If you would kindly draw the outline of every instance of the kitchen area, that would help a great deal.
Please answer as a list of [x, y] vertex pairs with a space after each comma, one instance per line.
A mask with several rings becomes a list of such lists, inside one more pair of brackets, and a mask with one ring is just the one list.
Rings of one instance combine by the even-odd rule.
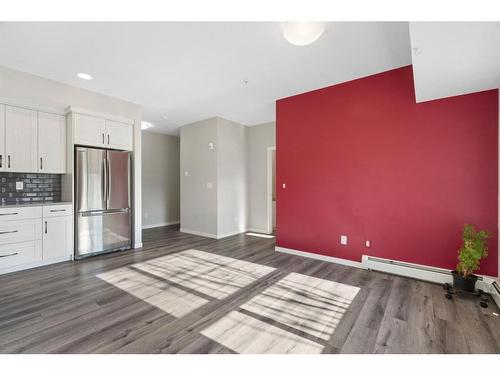
[[130, 249], [134, 247], [134, 202], [133, 188], [134, 182], [133, 168], [134, 146], [134, 119], [69, 106], [57, 110], [6, 100], [0, 103], [0, 275], [12, 272], [70, 260], [75, 260], [113, 251]]

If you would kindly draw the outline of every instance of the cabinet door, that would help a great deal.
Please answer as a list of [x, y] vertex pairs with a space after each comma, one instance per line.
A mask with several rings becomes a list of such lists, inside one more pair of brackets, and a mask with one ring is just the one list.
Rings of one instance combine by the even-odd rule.
[[38, 160], [38, 171], [42, 173], [66, 173], [66, 124], [64, 116], [42, 112], [38, 112], [38, 151], [39, 155]]
[[74, 136], [75, 144], [80, 145], [84, 145], [100, 147], [105, 147], [105, 120], [95, 117], [76, 113], [72, 114], [74, 130]]
[[5, 155], [5, 105], [0, 105], [0, 171], [4, 171], [6, 170], [5, 165], [6, 156]]
[[114, 121], [106, 120], [106, 147], [109, 148], [121, 150], [133, 150], [133, 125]]
[[56, 217], [44, 218], [43, 225], [43, 260], [70, 256], [72, 253], [72, 233], [71, 216], [64, 216], [60, 217]]
[[7, 158], [5, 161], [6, 171], [13, 172], [35, 172], [38, 170], [37, 161], [37, 112], [31, 110], [10, 106], [6, 106], [5, 126], [6, 140], [6, 154]]

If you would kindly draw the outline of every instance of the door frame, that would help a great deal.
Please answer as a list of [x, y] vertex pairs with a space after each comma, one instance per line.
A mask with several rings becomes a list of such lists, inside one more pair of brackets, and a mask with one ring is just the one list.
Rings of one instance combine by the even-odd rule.
[[276, 150], [276, 146], [267, 147], [267, 191], [266, 195], [267, 209], [267, 234], [271, 234], [273, 230], [272, 226], [272, 155]]

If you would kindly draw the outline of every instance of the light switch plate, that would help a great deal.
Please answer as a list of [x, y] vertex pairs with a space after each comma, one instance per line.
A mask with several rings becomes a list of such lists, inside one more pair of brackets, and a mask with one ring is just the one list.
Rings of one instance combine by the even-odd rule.
[[341, 244], [343, 245], [347, 245], [347, 236], [345, 235], [341, 235], [340, 240]]
[[16, 184], [16, 190], [23, 190], [24, 186], [24, 185], [23, 181], [17, 181]]

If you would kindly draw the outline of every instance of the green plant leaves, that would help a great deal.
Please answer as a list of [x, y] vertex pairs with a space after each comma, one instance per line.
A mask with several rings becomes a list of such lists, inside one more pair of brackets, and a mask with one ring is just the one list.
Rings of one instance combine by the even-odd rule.
[[463, 244], [459, 250], [458, 258], [459, 262], [456, 269], [463, 277], [467, 277], [475, 271], [478, 270], [481, 259], [487, 258], [488, 250], [486, 240], [492, 236], [486, 231], [477, 231], [471, 224], [464, 225], [462, 237]]

